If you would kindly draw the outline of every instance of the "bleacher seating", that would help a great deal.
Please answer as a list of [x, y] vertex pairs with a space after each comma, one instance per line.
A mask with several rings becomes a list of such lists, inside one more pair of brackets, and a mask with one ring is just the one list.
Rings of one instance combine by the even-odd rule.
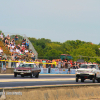
[[7, 55], [11, 55], [9, 49], [8, 51], [7, 46], [6, 48], [3, 42], [3, 41], [0, 40], [0, 46], [3, 50], [3, 54], [4, 53]]

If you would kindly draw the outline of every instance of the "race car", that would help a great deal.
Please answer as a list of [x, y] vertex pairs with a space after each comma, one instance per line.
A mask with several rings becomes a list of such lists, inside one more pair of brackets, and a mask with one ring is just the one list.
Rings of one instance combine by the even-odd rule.
[[17, 75], [21, 75], [21, 77], [28, 76], [30, 76], [32, 78], [34, 75], [37, 79], [39, 76], [40, 71], [41, 73], [41, 69], [37, 67], [35, 63], [20, 63], [18, 67], [14, 69], [14, 77], [17, 77]]
[[97, 64], [82, 64], [79, 69], [76, 69], [76, 81], [77, 83], [80, 78], [82, 83], [83, 82], [84, 82], [85, 79], [89, 79], [93, 81], [94, 84], [96, 79], [99, 83], [100, 81], [100, 71]]

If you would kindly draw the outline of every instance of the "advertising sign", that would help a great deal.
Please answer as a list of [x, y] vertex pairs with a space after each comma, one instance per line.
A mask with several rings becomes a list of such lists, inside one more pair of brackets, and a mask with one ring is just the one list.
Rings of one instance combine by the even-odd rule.
[[71, 74], [75, 74], [75, 69], [71, 69]]
[[41, 70], [40, 74], [48, 74], [48, 68], [41, 68]]
[[[41, 70], [40, 74], [68, 74], [68, 69], [62, 68], [52, 68], [50, 69], [50, 73], [48, 73], [48, 68], [41, 68]], [[75, 69], [71, 69], [70, 72], [70, 74], [75, 74]]]
[[62, 74], [62, 70], [64, 69], [59, 68], [59, 74]]
[[57, 68], [51, 68], [51, 69], [50, 73], [53, 74], [59, 74], [59, 69]]

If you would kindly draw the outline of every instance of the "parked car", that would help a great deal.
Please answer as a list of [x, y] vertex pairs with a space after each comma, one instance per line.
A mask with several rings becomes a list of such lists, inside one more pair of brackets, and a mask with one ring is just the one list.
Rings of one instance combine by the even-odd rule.
[[28, 76], [30, 76], [32, 78], [34, 75], [37, 79], [39, 76], [40, 71], [41, 73], [41, 69], [38, 67], [37, 67], [35, 63], [20, 63], [18, 67], [14, 69], [14, 77], [17, 77], [17, 75], [21, 75], [21, 77]]
[[82, 83], [83, 82], [84, 82], [85, 79], [89, 79], [93, 81], [94, 84], [96, 79], [100, 84], [100, 71], [98, 67], [98, 65], [94, 64], [84, 64], [82, 65], [81, 65], [79, 69], [76, 69], [76, 81], [77, 83], [80, 78]]

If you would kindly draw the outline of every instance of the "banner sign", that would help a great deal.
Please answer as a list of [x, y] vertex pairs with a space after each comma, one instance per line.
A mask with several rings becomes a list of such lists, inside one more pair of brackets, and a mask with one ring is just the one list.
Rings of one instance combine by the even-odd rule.
[[[41, 70], [40, 74], [68, 74], [68, 69], [62, 68], [52, 68], [50, 69], [50, 73], [48, 73], [48, 68], [41, 68]], [[75, 74], [75, 70], [77, 69], [70, 69], [70, 74]]]
[[77, 69], [71, 69], [71, 74], [75, 74], [76, 70]]
[[48, 74], [48, 68], [41, 68], [41, 70], [40, 74]]
[[57, 68], [51, 68], [51, 69], [50, 73], [53, 74], [59, 74], [59, 69]]
[[66, 71], [66, 69], [64, 68], [59, 68], [59, 74], [67, 74]]

